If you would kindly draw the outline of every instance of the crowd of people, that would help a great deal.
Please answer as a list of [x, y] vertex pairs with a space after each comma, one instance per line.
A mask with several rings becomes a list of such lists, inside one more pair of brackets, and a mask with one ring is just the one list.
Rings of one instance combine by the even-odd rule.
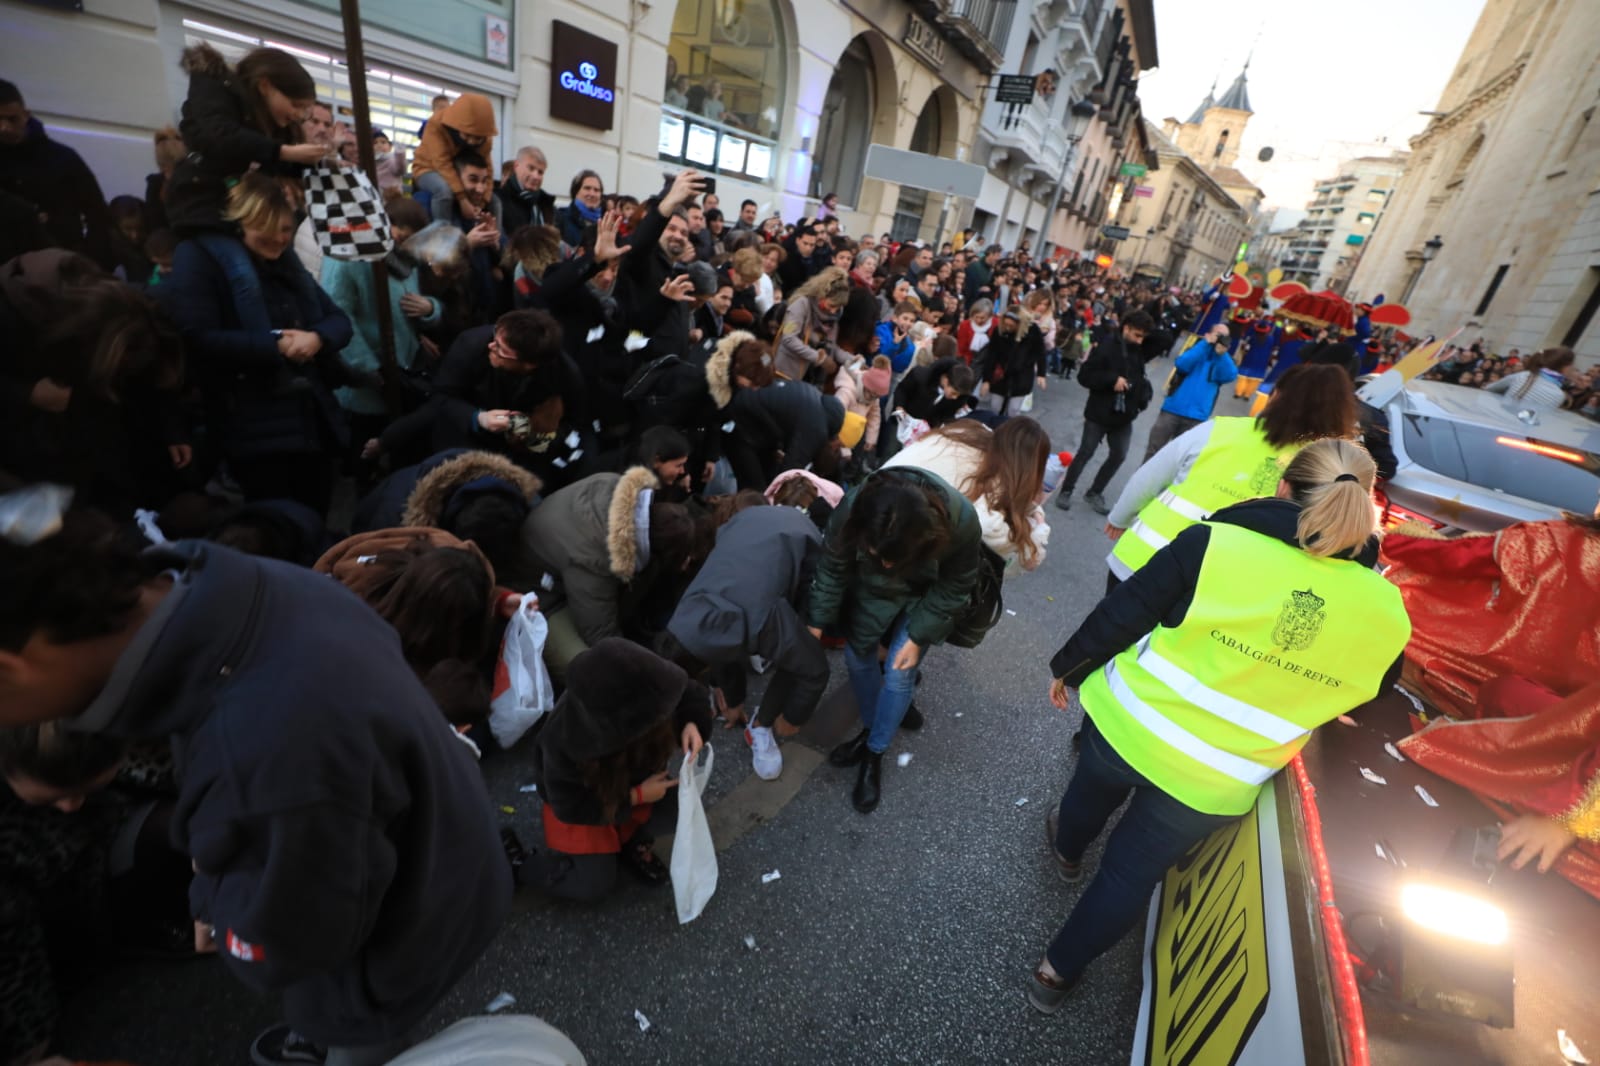
[[[262, 47], [231, 63], [203, 44], [184, 53], [189, 90], [178, 128], [159, 132], [146, 196], [105, 200], [81, 158], [49, 139], [15, 86], [0, 81], [0, 316], [7, 325], [0, 458], [0, 836], [9, 844], [0, 886], [0, 1061], [30, 1063], [50, 1052], [59, 996], [85, 943], [111, 940], [178, 954], [214, 950], [241, 981], [282, 995], [286, 1021], [255, 1039], [254, 1062], [387, 1062], [495, 935], [516, 889], [593, 902], [626, 875], [657, 885], [670, 879], [652, 841], [676, 816], [672, 755], [697, 755], [717, 718], [743, 728], [760, 779], [782, 774], [784, 745], [814, 713], [840, 648], [861, 726], [829, 759], [857, 770], [850, 802], [870, 814], [885, 793], [884, 757], [899, 730], [916, 730], [919, 666], [940, 645], [975, 648], [997, 620], [1006, 576], [1040, 567], [1048, 550], [1047, 497], [1067, 509], [1102, 440], [1110, 450], [1085, 494], [1113, 541], [1107, 597], [1055, 658], [1053, 700], [1082, 687], [1081, 764], [1048, 830], [1062, 878], [1079, 878], [1084, 850], [1130, 791], [1137, 793], [1094, 880], [1027, 986], [1035, 1007], [1054, 1011], [1090, 960], [1127, 932], [1164, 867], [1212, 828], [1241, 813], [1314, 728], [1388, 685], [1409, 631], [1398, 594], [1374, 573], [1373, 461], [1353, 443], [1355, 350], [1327, 337], [1261, 368], [1275, 395], [1259, 418], [1213, 419], [1217, 392], [1239, 375], [1214, 293], [1185, 293], [968, 239], [932, 244], [845, 234], [832, 204], [791, 223], [744, 199], [729, 216], [693, 169], [635, 198], [580, 170], [558, 208], [538, 146], [518, 146], [497, 176], [493, 108], [475, 93], [438, 100], [410, 161], [374, 133], [391, 248], [378, 266], [337, 256], [305, 205], [305, 172], [348, 165], [350, 139], [293, 55]], [[1203, 721], [1168, 667], [1185, 663], [1211, 691], [1239, 696], [1262, 675], [1204, 655], [1220, 626], [1242, 647], [1312, 641], [1217, 577], [1245, 555], [1289, 589], [1314, 579], [1330, 636], [1272, 691], [1287, 713], [1224, 729]], [[527, 760], [540, 800], [540, 827], [500, 825], [476, 764], [504, 748], [494, 727], [505, 633], [533, 609], [542, 617], [542, 661], [560, 698], [508, 757]], [[1068, 463], [1030, 412], [1040, 393], [1073, 375], [1086, 392], [1083, 438]], [[1146, 369], [1187, 331], [1143, 465], [1116, 502], [1105, 495], [1157, 390]], [[757, 708], [747, 698], [753, 660], [774, 673]], [[1348, 663], [1354, 611], [1370, 654]], [[1146, 734], [1151, 705], [1183, 728]]]

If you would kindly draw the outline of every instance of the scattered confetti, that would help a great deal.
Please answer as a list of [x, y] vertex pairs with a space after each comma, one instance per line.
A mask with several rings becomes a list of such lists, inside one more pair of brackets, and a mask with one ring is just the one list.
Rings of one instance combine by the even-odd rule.
[[513, 1006], [516, 1002], [515, 997], [507, 992], [501, 992], [492, 999], [485, 1007], [486, 1013], [493, 1014]]
[[1585, 1066], [1590, 1062], [1563, 1028], [1557, 1032], [1558, 1045], [1562, 1054], [1568, 1062]]
[[579, 433], [573, 429], [565, 439], [566, 447], [570, 450], [578, 447], [581, 440]]
[[1378, 785], [1387, 785], [1386, 779], [1370, 769], [1362, 766], [1360, 770], [1362, 776], [1369, 782]]
[[537, 785], [531, 783], [519, 787], [519, 791], [523, 793], [536, 793], [538, 789]]
[[1393, 743], [1385, 742], [1384, 747], [1386, 753], [1399, 762], [1403, 762], [1407, 761], [1397, 748]]
[[503, 805], [499, 809], [504, 813], [510, 815], [516, 813], [515, 807]]
[[559, 469], [563, 469], [568, 465], [566, 459], [559, 457], [552, 460], [552, 465]]
[[1027, 797], [1023, 797], [1015, 800], [1014, 806], [1019, 808], [1025, 806], [1029, 801]]
[[369, 565], [377, 561], [377, 555], [359, 555], [357, 559], [358, 565]]
[[964, 716], [964, 712], [956, 712], [954, 715], [955, 718], [960, 718]]
[[1413, 706], [1417, 714], [1426, 717], [1427, 713], [1425, 708], [1418, 698], [1409, 691], [1396, 683], [1394, 690], [1406, 698]]
[[651, 1027], [651, 1023], [647, 1017], [643, 1012], [636, 1009], [634, 1012], [634, 1017], [639, 1027], [640, 1033], [645, 1033], [649, 1031]]
[[1017, 612], [1011, 609], [1006, 609], [1006, 614], [1012, 616], [1016, 616]]
[[899, 767], [906, 767], [913, 759], [912, 753], [907, 752], [898, 754], [897, 763]]
[[748, 950], [755, 951], [759, 950], [757, 946], [757, 942], [753, 935], [747, 935], [743, 937], [743, 943]]
[[1414, 786], [1416, 792], [1423, 801], [1430, 807], [1439, 807], [1438, 803], [1421, 784]]
[[777, 868], [772, 871], [762, 875], [762, 884], [768, 884], [781, 878], [781, 873]]
[[[605, 333], [605, 329], [604, 325], [598, 325], [589, 330], [586, 337], [586, 343], [591, 344], [604, 338]], [[597, 421], [595, 429], [598, 431], [600, 427]]]
[[1050, 602], [1054, 602], [1054, 597], [1052, 596], [1046, 596], [1047, 601]]
[[1336, 720], [1341, 724], [1350, 727], [1357, 727], [1358, 723], [1354, 719], [1347, 715], [1341, 715]]
[[1381, 844], [1375, 842], [1374, 846], [1377, 857], [1381, 860], [1385, 861], [1389, 861], [1389, 857]]

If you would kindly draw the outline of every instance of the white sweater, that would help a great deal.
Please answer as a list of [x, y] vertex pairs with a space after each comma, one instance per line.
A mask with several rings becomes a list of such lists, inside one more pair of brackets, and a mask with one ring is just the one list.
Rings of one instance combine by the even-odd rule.
[[[930, 434], [906, 446], [885, 463], [883, 468], [908, 467], [922, 470], [939, 477], [964, 495], [963, 486], [981, 464], [983, 456], [979, 450], [935, 434]], [[981, 527], [983, 544], [1011, 564], [1018, 556], [1019, 551], [1003, 514], [991, 509], [986, 499], [981, 498], [972, 502]], [[1035, 505], [1030, 515], [1031, 538], [1038, 550], [1035, 566], [1043, 562], [1050, 531], [1042, 510]]]

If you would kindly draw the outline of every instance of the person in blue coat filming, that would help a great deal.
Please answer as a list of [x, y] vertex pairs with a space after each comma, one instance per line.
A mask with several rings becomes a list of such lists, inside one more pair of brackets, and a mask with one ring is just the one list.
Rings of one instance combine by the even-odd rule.
[[1236, 379], [1238, 372], [1228, 350], [1229, 327], [1217, 322], [1194, 344], [1177, 358], [1167, 389], [1167, 395], [1150, 434], [1144, 459], [1148, 460], [1169, 441], [1210, 418], [1220, 389]]

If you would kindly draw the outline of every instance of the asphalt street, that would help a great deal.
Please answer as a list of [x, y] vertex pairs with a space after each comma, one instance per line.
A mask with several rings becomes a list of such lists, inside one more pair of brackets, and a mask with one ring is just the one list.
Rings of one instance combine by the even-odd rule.
[[[905, 767], [886, 759], [884, 802], [872, 816], [858, 815], [848, 800], [854, 772], [829, 767], [822, 753], [855, 729], [841, 653], [833, 652], [835, 685], [811, 729], [788, 745], [785, 772], [777, 783], [755, 779], [741, 732], [715, 730], [716, 766], [707, 799], [721, 864], [718, 890], [700, 920], [679, 927], [670, 890], [630, 884], [598, 907], [578, 907], [522, 893], [497, 941], [430, 1020], [430, 1031], [485, 1008], [500, 992], [516, 997], [512, 1010], [538, 1014], [569, 1034], [593, 1064], [903, 1063], [1109, 1064], [1127, 1062], [1139, 996], [1139, 936], [1131, 936], [1093, 969], [1062, 1013], [1045, 1019], [1023, 1001], [1032, 966], [1077, 897], [1050, 869], [1042, 822], [1070, 776], [1077, 711], [1061, 713], [1048, 704], [1048, 659], [1097, 601], [1105, 585], [1103, 519], [1080, 501], [1072, 511], [1048, 510], [1052, 532], [1046, 564], [1005, 584], [1006, 615], [978, 650], [938, 648], [927, 657], [918, 698], [927, 726], [898, 738], [891, 755], [912, 757]], [[143, 1064], [244, 1063], [252, 1035], [278, 1019], [276, 1003], [229, 978], [214, 959], [180, 963], [110, 964], [66, 1004], [65, 1045], [70, 1055]], [[484, 764], [494, 798], [526, 843], [538, 842], [538, 800], [518, 790], [529, 779], [515, 750]], [[1077, 447], [1085, 392], [1075, 383], [1053, 379], [1034, 410], [1058, 449]], [[1138, 463], [1157, 404], [1139, 419], [1129, 460], [1112, 483], [1111, 500]], [[1150, 367], [1158, 392], [1167, 363]], [[1218, 411], [1243, 407], [1227, 398]]]

